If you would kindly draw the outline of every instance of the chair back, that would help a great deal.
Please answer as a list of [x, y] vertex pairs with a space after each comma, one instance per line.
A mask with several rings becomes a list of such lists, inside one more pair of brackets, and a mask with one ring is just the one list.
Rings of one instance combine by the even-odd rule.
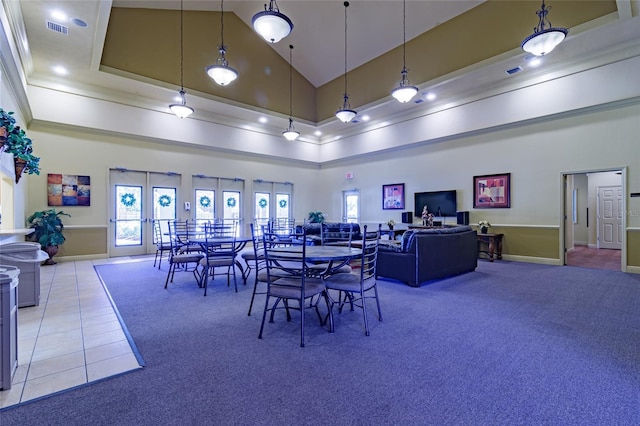
[[160, 249], [161, 249], [164, 240], [163, 235], [164, 230], [163, 232], [161, 221], [157, 219], [153, 219], [154, 238], [153, 242], [159, 250]]
[[235, 258], [236, 252], [236, 230], [237, 222], [235, 222], [231, 225], [220, 223], [211, 223], [205, 224], [204, 231], [204, 235], [207, 249], [206, 252], [207, 257], [219, 256], [231, 256]]
[[293, 292], [301, 292], [301, 296], [304, 300], [304, 287], [305, 279], [310, 276], [310, 271], [306, 261], [306, 234], [295, 235], [302, 241], [302, 245], [291, 245], [289, 241], [283, 244], [279, 235], [275, 233], [265, 232], [262, 237], [263, 243], [264, 258], [267, 270], [267, 282], [269, 287], [276, 285], [280, 287], [287, 287], [291, 288]]
[[380, 230], [376, 231], [367, 231], [367, 225], [364, 225], [363, 231], [362, 246], [361, 268], [360, 272], [361, 276], [361, 282], [370, 279], [375, 279], [380, 236]]

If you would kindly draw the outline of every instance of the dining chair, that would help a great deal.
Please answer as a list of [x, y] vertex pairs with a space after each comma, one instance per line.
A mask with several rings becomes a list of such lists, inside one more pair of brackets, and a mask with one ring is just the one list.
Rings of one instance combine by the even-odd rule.
[[177, 249], [179, 253], [202, 252], [200, 245], [191, 243], [190, 240], [197, 236], [197, 226], [195, 222], [187, 220], [181, 221], [175, 220], [175, 230], [174, 237], [176, 241]]
[[250, 269], [255, 271], [254, 276], [254, 286], [248, 312], [248, 316], [251, 316], [252, 308], [256, 294], [266, 294], [266, 284], [268, 280], [268, 276], [266, 268], [266, 260], [264, 255], [264, 251], [262, 239], [262, 232], [258, 232], [258, 231], [252, 222], [250, 225], [253, 242], [253, 251], [244, 251], [241, 255]]
[[216, 268], [226, 268], [227, 281], [227, 285], [230, 286], [230, 278], [233, 274], [235, 292], [237, 292], [237, 284], [235, 266], [237, 253], [235, 240], [236, 236], [235, 229], [238, 223], [234, 221], [233, 225], [217, 223], [209, 223], [204, 225], [204, 257], [199, 261], [202, 268], [200, 273], [201, 279], [201, 284], [204, 289], [204, 296], [207, 295], [209, 276], [214, 278]]
[[363, 229], [363, 236], [361, 241], [362, 247], [362, 254], [360, 258], [360, 266], [358, 271], [350, 273], [340, 273], [329, 276], [324, 279], [324, 283], [327, 289], [338, 291], [338, 297], [337, 301], [330, 298], [330, 311], [337, 304], [340, 314], [346, 302], [350, 304], [351, 310], [356, 306], [362, 309], [363, 313], [365, 329], [365, 335], [370, 336], [367, 313], [367, 299], [375, 299], [377, 307], [379, 321], [382, 321], [382, 317], [377, 286], [376, 273], [376, 268], [380, 235], [379, 231], [375, 232], [367, 232], [366, 224]]
[[200, 283], [200, 276], [196, 267], [204, 256], [204, 254], [197, 252], [186, 252], [180, 253], [176, 237], [175, 239], [176, 231], [176, 221], [168, 221], [168, 232], [170, 245], [169, 264], [170, 265], [164, 288], [166, 289], [170, 279], [172, 283], [177, 266], [183, 266], [185, 271], [189, 271], [189, 264], [193, 263], [194, 267], [191, 271], [196, 279], [197, 282]]
[[[153, 221], [154, 237], [154, 243], [156, 247], [156, 251], [154, 259], [154, 268], [156, 265], [156, 261], [158, 261], [158, 269], [160, 269], [163, 256], [164, 256], [165, 252], [168, 253], [172, 250], [172, 246], [169, 238], [165, 239], [163, 235], [165, 231], [160, 220], [157, 219]], [[165, 221], [168, 228], [168, 222], [170, 221]]]
[[[325, 323], [319, 310], [318, 305], [321, 299], [325, 300], [327, 307], [330, 324], [329, 330], [333, 330], [333, 320], [327, 293], [322, 279], [312, 276], [307, 264], [306, 253], [306, 233], [296, 237], [302, 240], [302, 245], [280, 244], [278, 234], [263, 233], [263, 245], [267, 276], [267, 289], [262, 321], [258, 338], [262, 339], [267, 314], [270, 313], [270, 323], [274, 323], [274, 315], [277, 310], [285, 309], [287, 321], [291, 321], [291, 310], [296, 310], [300, 312], [300, 346], [305, 347], [305, 309], [314, 309], [320, 321], [321, 327]], [[296, 301], [297, 305], [291, 306], [289, 301]]]

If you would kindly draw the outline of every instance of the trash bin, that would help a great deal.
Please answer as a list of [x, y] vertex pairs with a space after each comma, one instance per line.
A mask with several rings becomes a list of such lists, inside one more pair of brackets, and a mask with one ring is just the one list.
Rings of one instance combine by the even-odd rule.
[[16, 303], [20, 269], [13, 266], [0, 264], [0, 390], [7, 390], [11, 388], [12, 380], [17, 369], [18, 363], [17, 309]]
[[17, 242], [0, 245], [0, 264], [14, 266], [20, 269], [18, 295], [18, 307], [35, 306], [39, 306], [40, 296], [40, 263], [49, 258], [47, 253], [41, 250], [41, 245], [36, 242]]

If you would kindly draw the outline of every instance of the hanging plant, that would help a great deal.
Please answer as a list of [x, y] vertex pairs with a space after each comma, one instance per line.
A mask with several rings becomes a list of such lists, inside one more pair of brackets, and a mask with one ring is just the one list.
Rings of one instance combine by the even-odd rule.
[[228, 198], [226, 202], [227, 206], [232, 208], [236, 206], [236, 200], [234, 198], [230, 197], [231, 198]]
[[279, 201], [279, 207], [281, 208], [285, 208], [287, 204], [287, 201], [283, 199]]
[[168, 207], [171, 203], [171, 198], [167, 195], [161, 195], [158, 200], [158, 204], [162, 207]]
[[126, 193], [122, 195], [120, 200], [122, 204], [126, 207], [131, 207], [136, 203], [136, 199], [134, 195], [131, 193]]
[[200, 206], [204, 208], [207, 208], [211, 206], [211, 199], [207, 196], [202, 196], [201, 198], [200, 196], [199, 202]]
[[260, 208], [265, 208], [267, 205], [267, 200], [263, 198], [261, 199], [260, 199], [258, 203]]
[[23, 172], [30, 174], [40, 174], [39, 164], [40, 158], [33, 155], [33, 151], [32, 140], [26, 136], [25, 131], [18, 126], [16, 126], [16, 122], [12, 112], [7, 112], [0, 108], [0, 153], [2, 151], [13, 154], [15, 165], [16, 182], [17, 184]]

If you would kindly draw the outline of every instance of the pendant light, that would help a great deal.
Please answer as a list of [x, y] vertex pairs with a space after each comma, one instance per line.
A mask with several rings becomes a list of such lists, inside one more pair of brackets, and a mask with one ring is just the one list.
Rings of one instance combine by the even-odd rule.
[[356, 117], [357, 113], [355, 110], [352, 110], [349, 101], [347, 90], [347, 9], [350, 3], [346, 1], [344, 2], [345, 10], [345, 50], [344, 48], [345, 55], [345, 62], [344, 85], [343, 105], [336, 113], [337, 118], [344, 123], [347, 123], [351, 121]]
[[194, 111], [194, 109], [186, 105], [186, 101], [183, 80], [183, 0], [181, 0], [180, 21], [180, 75], [181, 89], [179, 92], [181, 102], [178, 104], [173, 104], [169, 105], [170, 110], [180, 118], [185, 118], [191, 115]]
[[288, 141], [293, 141], [299, 137], [300, 133], [296, 131], [293, 125], [292, 112], [292, 69], [293, 71], [292, 62], [292, 55], [293, 45], [289, 45], [290, 49], [289, 68], [289, 90], [290, 104], [289, 125], [287, 130], [283, 131], [283, 135]]
[[567, 28], [553, 27], [547, 17], [550, 7], [548, 9], [543, 0], [541, 8], [536, 13], [539, 18], [539, 23], [534, 29], [534, 33], [526, 38], [522, 42], [521, 46], [524, 51], [537, 56], [542, 56], [549, 53], [564, 40], [569, 31]]
[[220, 55], [215, 64], [206, 67], [206, 72], [215, 82], [221, 86], [226, 86], [235, 80], [238, 76], [238, 72], [229, 66], [225, 57], [226, 51], [226, 47], [224, 43], [224, 11], [223, 6], [224, 0], [221, 0], [221, 43], [218, 48]]
[[271, 43], [277, 43], [283, 38], [289, 35], [293, 28], [293, 23], [288, 17], [280, 12], [275, 0], [270, 0], [268, 8], [266, 4], [264, 5], [265, 10], [254, 15], [252, 19], [252, 25], [255, 31], [267, 41]]
[[414, 86], [411, 86], [407, 77], [406, 58], [406, 1], [404, 0], [403, 1], [403, 68], [401, 72], [402, 78], [399, 86], [392, 91], [392, 96], [400, 102], [405, 103], [409, 102], [418, 92], [418, 88]]

